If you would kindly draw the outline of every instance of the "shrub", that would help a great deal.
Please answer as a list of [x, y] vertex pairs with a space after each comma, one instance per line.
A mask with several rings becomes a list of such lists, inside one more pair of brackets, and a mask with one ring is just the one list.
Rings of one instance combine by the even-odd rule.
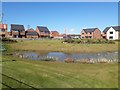
[[64, 61], [67, 63], [74, 63], [74, 60], [71, 58], [66, 58]]
[[45, 58], [41, 59], [41, 61], [56, 61], [56, 59], [54, 58]]
[[81, 44], [81, 40], [79, 39], [75, 39], [74, 42], [79, 44], [80, 42]]
[[105, 39], [100, 39], [100, 43], [106, 43], [109, 42]]
[[15, 40], [13, 40], [9, 38], [2, 38], [2, 40], [1, 38], [2, 42], [7, 42], [11, 43], [14, 42], [18, 42]]
[[68, 39], [67, 42], [69, 43], [73, 43], [75, 41], [72, 39]]
[[107, 44], [115, 44], [115, 42], [111, 40], [107, 42], [109, 43]]

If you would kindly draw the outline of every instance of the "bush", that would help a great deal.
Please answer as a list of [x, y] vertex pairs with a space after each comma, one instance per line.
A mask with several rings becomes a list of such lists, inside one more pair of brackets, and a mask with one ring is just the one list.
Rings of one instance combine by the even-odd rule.
[[74, 42], [79, 44], [80, 42], [81, 44], [81, 40], [79, 39], [75, 39]]
[[108, 44], [115, 44], [115, 41], [110, 40], [109, 42], [108, 40]]
[[100, 43], [106, 43], [109, 42], [105, 39], [100, 39]]
[[54, 58], [45, 58], [41, 59], [41, 61], [56, 61], [56, 59]]
[[85, 44], [105, 44], [106, 43], [111, 44], [115, 44], [115, 41], [110, 40], [110, 41], [106, 39], [67, 39], [62, 42], [72, 43], [76, 43], [80, 44], [78, 43]]
[[13, 40], [9, 38], [2, 38], [2, 40], [1, 38], [2, 42], [10, 42], [8, 43], [18, 42], [15, 40]]
[[66, 58], [64, 61], [67, 63], [74, 63], [74, 60], [71, 58]]

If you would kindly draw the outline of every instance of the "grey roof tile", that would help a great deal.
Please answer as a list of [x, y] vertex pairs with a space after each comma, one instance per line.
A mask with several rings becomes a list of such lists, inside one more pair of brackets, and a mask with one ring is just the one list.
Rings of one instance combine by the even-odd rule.
[[11, 30], [20, 31], [25, 31], [24, 26], [22, 25], [15, 24], [11, 24]]

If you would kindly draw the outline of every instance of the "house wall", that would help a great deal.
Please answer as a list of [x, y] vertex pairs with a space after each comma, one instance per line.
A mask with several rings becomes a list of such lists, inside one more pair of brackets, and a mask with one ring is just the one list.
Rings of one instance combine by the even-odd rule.
[[105, 36], [107, 36], [104, 32], [101, 34], [101, 38], [106, 39], [107, 37]]
[[[118, 39], [119, 33], [120, 32], [116, 31], [111, 27], [107, 32], [106, 35], [107, 33], [107, 39], [110, 40], [114, 40]], [[108, 38], [111, 36], [114, 38], [112, 39]], [[113, 32], [113, 34], [110, 34], [110, 32]]]
[[38, 33], [39, 37], [46, 37], [50, 36], [50, 32], [49, 34], [47, 34], [44, 32], [40, 32], [38, 28], [36, 28], [36, 32]]
[[51, 33], [53, 32], [51, 32], [50, 36], [55, 37], [59, 36], [59, 33], [55, 32]]
[[100, 39], [101, 37], [101, 31], [98, 29], [96, 29], [93, 33], [93, 38]]
[[40, 33], [38, 28], [36, 28], [36, 31], [40, 37]]
[[[91, 33], [86, 33], [83, 29], [81, 33], [81, 38], [84, 38], [82, 37], [86, 38], [86, 36], [91, 36], [92, 39], [93, 37], [93, 33], [89, 34]], [[82, 34], [83, 33], [85, 34]]]
[[7, 24], [0, 24], [0, 36], [3, 37], [7, 37]]
[[120, 39], [120, 30], [119, 33], [118, 39]]
[[38, 38], [38, 36], [26, 35], [26, 38]]

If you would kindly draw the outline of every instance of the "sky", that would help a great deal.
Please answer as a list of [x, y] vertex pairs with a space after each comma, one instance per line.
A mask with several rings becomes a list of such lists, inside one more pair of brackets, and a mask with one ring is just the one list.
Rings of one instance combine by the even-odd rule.
[[36, 26], [46, 26], [51, 31], [57, 31], [60, 33], [64, 33], [66, 28], [67, 35], [68, 34], [79, 34], [82, 29], [85, 28], [98, 28], [102, 31], [106, 28], [104, 27], [113, 26], [117, 26], [118, 24], [118, 3], [116, 2], [2, 2], [2, 12], [4, 13], [3, 22], [8, 24], [8, 30], [10, 30], [10, 24], [20, 24], [24, 25], [25, 29], [28, 29], [28, 25], [30, 25], [30, 28], [36, 29]]

